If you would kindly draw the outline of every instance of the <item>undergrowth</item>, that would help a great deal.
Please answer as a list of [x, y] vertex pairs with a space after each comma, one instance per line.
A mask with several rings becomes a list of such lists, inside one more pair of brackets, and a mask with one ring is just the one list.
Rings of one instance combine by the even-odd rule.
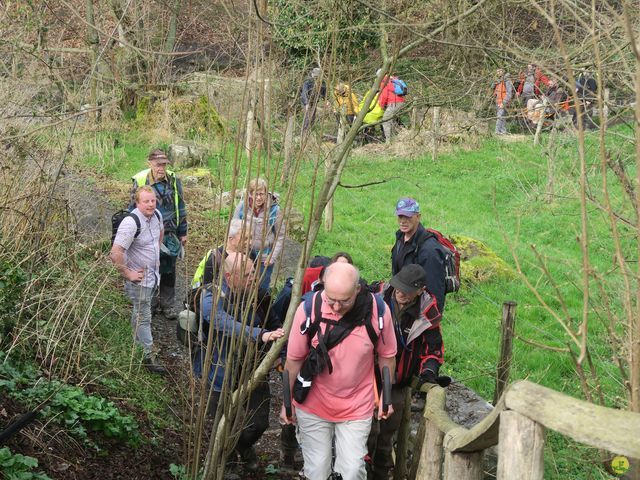
[[65, 384], [56, 380], [45, 380], [35, 367], [15, 364], [5, 360], [0, 366], [0, 391], [8, 395], [29, 409], [38, 409], [41, 417], [55, 422], [67, 429], [74, 437], [99, 450], [99, 445], [90, 438], [90, 432], [99, 433], [108, 438], [116, 439], [133, 447], [138, 446], [142, 442], [137, 423], [131, 415], [124, 414], [111, 402], [102, 397], [86, 394], [82, 388]]
[[33, 470], [38, 468], [38, 462], [35, 458], [17, 453], [13, 453], [7, 446], [0, 448], [0, 471], [3, 475], [3, 478], [7, 480], [53, 480], [44, 473], [33, 472]]

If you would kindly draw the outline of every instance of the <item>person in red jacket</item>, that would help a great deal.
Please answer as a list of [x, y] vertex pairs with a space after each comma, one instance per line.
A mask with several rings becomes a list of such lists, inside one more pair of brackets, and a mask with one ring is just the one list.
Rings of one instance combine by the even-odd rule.
[[384, 110], [384, 114], [382, 118], [382, 127], [387, 144], [395, 133], [395, 128], [397, 124], [396, 118], [399, 114], [405, 102], [404, 96], [395, 94], [395, 86], [393, 80], [397, 80], [397, 77], [385, 75], [381, 83], [381, 92], [378, 99], [379, 106]]
[[540, 68], [534, 64], [528, 64], [526, 70], [519, 75], [519, 81], [516, 93], [516, 96], [522, 98], [524, 104], [526, 107], [529, 99], [536, 98], [540, 98], [541, 94], [541, 85], [549, 86], [549, 78], [543, 74]]

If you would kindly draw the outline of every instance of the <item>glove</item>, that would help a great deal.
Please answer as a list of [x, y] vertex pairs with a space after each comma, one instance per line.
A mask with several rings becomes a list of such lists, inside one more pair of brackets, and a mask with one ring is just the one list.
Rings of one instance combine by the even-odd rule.
[[419, 390], [424, 383], [428, 383], [437, 384], [445, 389], [451, 383], [452, 379], [448, 376], [437, 376], [433, 370], [428, 369], [419, 376], [417, 385], [416, 390]]

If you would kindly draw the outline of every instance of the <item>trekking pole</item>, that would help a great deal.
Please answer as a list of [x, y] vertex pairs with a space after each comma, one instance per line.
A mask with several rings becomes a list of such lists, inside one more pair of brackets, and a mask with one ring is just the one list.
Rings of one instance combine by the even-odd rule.
[[391, 380], [389, 368], [388, 366], [384, 366], [382, 370], [383, 382], [383, 404], [382, 408], [383, 414], [387, 414], [389, 410], [389, 405], [391, 405]]
[[283, 401], [285, 409], [286, 417], [291, 419], [293, 415], [292, 411], [291, 396], [290, 384], [289, 377], [289, 373], [286, 369], [282, 371], [283, 394]]

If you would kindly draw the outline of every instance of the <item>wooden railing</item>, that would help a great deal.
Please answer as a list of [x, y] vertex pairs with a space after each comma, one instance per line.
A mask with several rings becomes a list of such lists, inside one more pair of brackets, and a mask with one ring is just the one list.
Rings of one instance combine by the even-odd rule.
[[640, 414], [603, 407], [579, 400], [527, 381], [520, 381], [515, 383], [503, 394], [490, 414], [472, 428], [468, 429], [460, 426], [451, 420], [445, 410], [445, 390], [438, 386], [429, 386], [423, 419], [418, 430], [415, 446], [413, 466], [409, 475], [409, 480], [478, 480], [483, 478], [483, 457], [485, 449], [497, 445], [498, 455], [497, 480], [533, 480], [542, 479], [544, 474], [544, 429], [552, 430], [589, 446], [632, 458], [640, 458]]

